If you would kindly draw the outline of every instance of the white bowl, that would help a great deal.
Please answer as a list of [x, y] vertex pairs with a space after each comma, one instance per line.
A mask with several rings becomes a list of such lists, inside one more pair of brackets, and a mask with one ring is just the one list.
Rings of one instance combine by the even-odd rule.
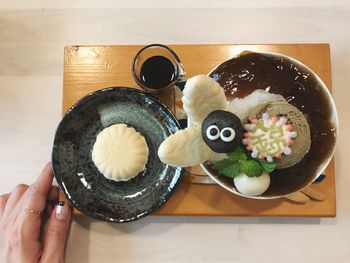
[[[314, 182], [314, 180], [322, 174], [331, 160], [334, 153], [336, 137], [334, 143], [331, 147], [332, 150], [328, 153], [326, 158], [319, 164], [317, 169], [314, 173], [312, 177], [308, 180], [299, 188], [291, 192], [286, 193], [282, 195], [277, 194], [275, 195], [271, 194], [267, 196], [262, 195], [260, 196], [250, 196], [244, 195], [237, 191], [234, 186], [233, 181], [231, 185], [216, 175], [217, 174], [212, 173], [208, 166], [204, 163], [201, 164], [201, 166], [208, 176], [218, 184], [225, 189], [237, 195], [242, 196], [249, 198], [256, 199], [274, 199], [289, 195], [302, 189], [308, 186]], [[334, 134], [337, 138], [338, 128], [338, 118], [335, 104], [333, 99], [327, 87], [317, 74], [308, 67], [299, 61], [291, 57], [284, 55], [276, 53], [270, 52], [263, 52], [259, 54], [264, 54], [270, 56], [274, 56], [280, 58], [286, 58], [290, 60], [298, 69], [303, 69], [311, 74], [316, 78], [317, 84], [321, 87], [323, 95], [325, 95], [327, 99], [331, 109], [330, 121], [335, 129]], [[240, 56], [249, 53], [258, 53], [256, 52], [245, 51], [232, 58], [235, 59], [239, 58]], [[221, 64], [220, 64], [211, 71], [208, 75], [211, 75]], [[188, 123], [191, 123], [190, 119]]]

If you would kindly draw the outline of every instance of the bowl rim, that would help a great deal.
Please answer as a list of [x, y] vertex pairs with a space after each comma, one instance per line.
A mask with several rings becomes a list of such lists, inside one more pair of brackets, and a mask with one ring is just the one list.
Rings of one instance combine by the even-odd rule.
[[[290, 60], [298, 66], [304, 67], [305, 69], [310, 71], [315, 77], [318, 83], [322, 88], [322, 90], [326, 95], [332, 111], [331, 120], [334, 125], [335, 131], [335, 139], [332, 151], [326, 159], [321, 163], [317, 169], [315, 174], [309, 182], [305, 185], [297, 190], [284, 195], [264, 196], [250, 196], [242, 194], [233, 187], [228, 186], [220, 180], [213, 174], [210, 171], [206, 166], [204, 162], [200, 164], [201, 167], [209, 177], [219, 185], [228, 191], [236, 195], [252, 199], [263, 200], [277, 199], [291, 195], [311, 185], [324, 171], [329, 164], [332, 159], [334, 155], [339, 129], [339, 122], [338, 115], [335, 103], [333, 98], [329, 90], [326, 85], [318, 75], [309, 67], [300, 61], [290, 56], [275, 52], [261, 52], [245, 50], [238, 53], [231, 58], [225, 61], [220, 63], [213, 68], [207, 75], [209, 76], [221, 65], [226, 62], [239, 57], [245, 54], [250, 53], [256, 53], [269, 55], [286, 58]], [[189, 125], [191, 122], [189, 119]]]

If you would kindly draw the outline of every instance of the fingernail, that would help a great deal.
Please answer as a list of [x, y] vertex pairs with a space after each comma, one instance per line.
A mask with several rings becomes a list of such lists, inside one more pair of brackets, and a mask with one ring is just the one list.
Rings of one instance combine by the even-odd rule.
[[69, 207], [67, 204], [66, 206], [64, 201], [59, 201], [56, 207], [56, 219], [59, 220], [67, 220], [68, 216], [70, 212]]

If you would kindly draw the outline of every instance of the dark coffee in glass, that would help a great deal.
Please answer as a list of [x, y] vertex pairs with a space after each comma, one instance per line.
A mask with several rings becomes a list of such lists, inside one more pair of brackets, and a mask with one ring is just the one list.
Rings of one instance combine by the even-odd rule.
[[183, 79], [185, 74], [183, 66], [180, 61], [177, 55], [168, 47], [163, 45], [157, 44], [152, 44], [141, 49], [136, 55], [133, 61], [132, 69], [132, 73], [134, 78], [136, 82], [140, 87], [146, 91], [153, 93], [158, 93], [165, 90], [170, 88], [177, 82]]

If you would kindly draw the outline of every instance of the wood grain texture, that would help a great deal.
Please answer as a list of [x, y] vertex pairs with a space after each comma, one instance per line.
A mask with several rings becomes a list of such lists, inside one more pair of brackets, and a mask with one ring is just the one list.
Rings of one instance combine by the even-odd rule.
[[[181, 182], [167, 203], [155, 214], [160, 215], [250, 216], [285, 216], [332, 217], [336, 216], [334, 161], [332, 160], [326, 171], [327, 177], [323, 182], [312, 186], [316, 190], [324, 194], [327, 199], [323, 202], [312, 201], [305, 204], [298, 204], [284, 199], [268, 200], [254, 200], [236, 196], [215, 185], [203, 185]], [[129, 46], [69, 46], [65, 48], [64, 57], [64, 80], [62, 113], [66, 112], [75, 102], [92, 91], [106, 87], [119, 86], [125, 86], [137, 88], [130, 71], [132, 58], [142, 46], [135, 45]], [[317, 73], [330, 89], [331, 85], [330, 48], [328, 44], [276, 44], [272, 45], [170, 45], [179, 56], [186, 69], [186, 77], [188, 78], [194, 75], [207, 73], [217, 65], [244, 50], [278, 52], [296, 58], [308, 66]], [[170, 92], [159, 97], [173, 110], [173, 94]]]

